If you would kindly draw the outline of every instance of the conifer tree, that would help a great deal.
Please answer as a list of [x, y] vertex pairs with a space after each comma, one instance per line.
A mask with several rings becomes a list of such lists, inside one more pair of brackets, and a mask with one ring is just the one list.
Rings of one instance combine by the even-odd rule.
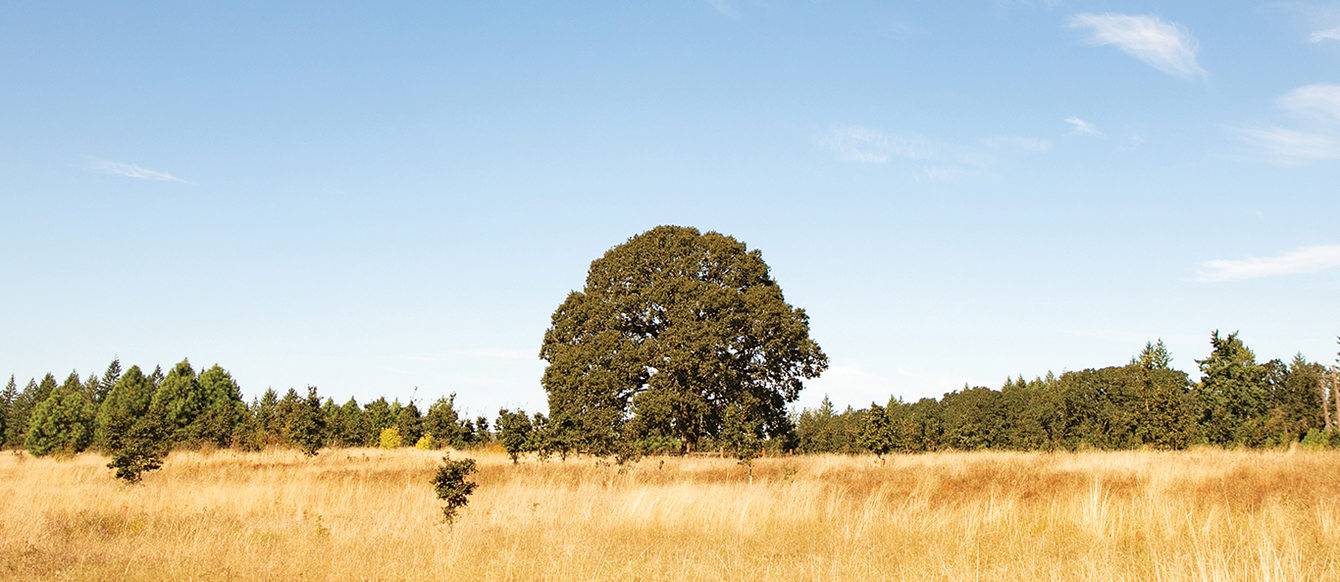
[[0, 449], [7, 443], [7, 425], [13, 403], [17, 395], [15, 378], [12, 374], [5, 389], [0, 395]]
[[184, 360], [172, 368], [159, 386], [152, 399], [149, 415], [161, 420], [163, 432], [170, 446], [186, 442], [191, 436], [188, 429], [205, 408], [205, 397], [197, 377], [188, 360]]
[[56, 389], [34, 409], [24, 446], [35, 456], [43, 456], [53, 454], [71, 455], [82, 451], [92, 442], [94, 409], [83, 392], [77, 374], [71, 374], [73, 382], [69, 381]]
[[134, 425], [148, 413], [153, 397], [153, 386], [138, 367], [133, 365], [115, 383], [99, 408], [95, 424], [95, 446], [107, 451], [114, 451], [122, 448], [125, 439]]
[[114, 358], [100, 380], [93, 400], [94, 404], [100, 405], [105, 399], [119, 380], [122, 374], [121, 365], [118, 358]]
[[446, 398], [440, 398], [431, 405], [424, 417], [424, 429], [426, 433], [432, 435], [437, 442], [451, 447], [460, 448], [464, 445], [463, 432], [459, 416], [454, 407], [455, 393]]
[[1197, 399], [1201, 406], [1200, 423], [1201, 434], [1214, 444], [1243, 443], [1254, 426], [1252, 422], [1266, 414], [1268, 391], [1266, 380], [1266, 368], [1255, 363], [1252, 351], [1246, 347], [1235, 332], [1223, 337], [1216, 330], [1211, 337], [1212, 352], [1205, 360], [1196, 360], [1204, 376], [1197, 390]]
[[[296, 400], [287, 415], [286, 424], [286, 436], [288, 441], [295, 444], [309, 457], [317, 455], [319, 450], [325, 444], [325, 418], [321, 406], [321, 401], [314, 386], [308, 386], [307, 390], [308, 394], [306, 398]], [[290, 393], [297, 393], [291, 389]]]
[[217, 447], [226, 447], [232, 442], [234, 433], [239, 429], [246, 412], [240, 389], [229, 373], [216, 364], [200, 374], [198, 380], [204, 401], [200, 414], [195, 418], [187, 431], [190, 440], [213, 443]]

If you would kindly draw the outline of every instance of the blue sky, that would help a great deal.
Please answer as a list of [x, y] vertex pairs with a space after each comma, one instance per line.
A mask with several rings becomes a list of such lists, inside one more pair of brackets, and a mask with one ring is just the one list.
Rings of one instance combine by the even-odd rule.
[[25, 380], [50, 372], [100, 373], [114, 356], [125, 364], [218, 363], [233, 372], [247, 396], [311, 384], [336, 399], [390, 397], [428, 401], [453, 391], [471, 412], [492, 414], [501, 406], [545, 407], [538, 348], [552, 312], [604, 250], [659, 224], [687, 225], [731, 235], [762, 251], [791, 304], [805, 308], [832, 368], [803, 392], [802, 406], [828, 395], [840, 405], [939, 395], [967, 384], [999, 387], [1005, 378], [1122, 364], [1150, 340], [1165, 339], [1179, 368], [1193, 373], [1213, 330], [1239, 331], [1260, 358], [1335, 360], [1340, 308], [1340, 3], [990, 1], [945, 3], [780, 2], [719, 0], [654, 3], [135, 3], [131, 4], [12, 2], [0, 6], [0, 294], [0, 372]]

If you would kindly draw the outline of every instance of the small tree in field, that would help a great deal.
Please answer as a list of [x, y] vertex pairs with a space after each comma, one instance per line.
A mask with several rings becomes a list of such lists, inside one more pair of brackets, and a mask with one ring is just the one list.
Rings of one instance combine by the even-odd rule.
[[164, 442], [164, 431], [155, 420], [146, 418], [137, 422], [119, 442], [119, 447], [112, 451], [112, 460], [106, 467], [115, 470], [116, 477], [132, 485], [138, 483], [142, 477], [142, 473], [160, 468], [167, 449]]
[[437, 471], [432, 480], [437, 497], [446, 503], [442, 508], [445, 523], [450, 524], [454, 521], [457, 511], [465, 506], [468, 502], [468, 497], [478, 484], [466, 479], [476, 471], [475, 461], [471, 459], [451, 460], [449, 455], [443, 457], [444, 464]]
[[515, 465], [520, 455], [531, 450], [534, 443], [532, 438], [533, 426], [530, 418], [522, 409], [514, 413], [506, 409], [500, 409], [497, 423], [501, 443]]
[[388, 450], [398, 448], [402, 446], [402, 438], [398, 427], [392, 426], [382, 430], [380, 434], [378, 444], [379, 448]]

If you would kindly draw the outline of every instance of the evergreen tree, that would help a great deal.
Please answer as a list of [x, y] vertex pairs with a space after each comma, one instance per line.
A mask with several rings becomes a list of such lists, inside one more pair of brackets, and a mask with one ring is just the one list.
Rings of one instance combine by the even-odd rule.
[[[162, 423], [158, 419], [146, 416], [137, 421], [124, 436], [116, 448], [111, 451], [112, 460], [106, 467], [115, 470], [115, 476], [129, 484], [135, 484], [140, 481], [144, 472], [159, 469], [168, 451], [168, 439]], [[143, 378], [143, 382], [153, 388], [148, 378]]]
[[325, 443], [325, 420], [321, 401], [314, 386], [308, 386], [306, 398], [297, 400], [290, 411], [286, 416], [286, 436], [288, 441], [296, 445], [308, 456], [315, 456]]
[[261, 447], [278, 443], [282, 437], [282, 420], [279, 415], [278, 404], [278, 396], [273, 388], [268, 387], [254, 407], [252, 415], [254, 419], [252, 430], [253, 434], [252, 440]]
[[17, 397], [18, 393], [17, 391], [15, 378], [12, 374], [5, 389], [0, 395], [0, 449], [7, 443], [7, 425], [14, 401]]
[[[25, 388], [12, 399], [6, 421], [5, 444], [21, 448], [26, 438], [28, 424], [32, 411], [36, 406], [41, 388], [36, 381], [31, 379]], [[43, 382], [50, 378], [54, 388], [54, 380], [49, 373]]]
[[372, 444], [376, 444], [382, 431], [394, 425], [396, 418], [393, 413], [389, 404], [384, 397], [380, 397], [370, 402], [364, 408], [364, 414]]
[[123, 447], [127, 436], [135, 424], [147, 415], [153, 398], [153, 387], [148, 378], [144, 376], [138, 366], [132, 366], [114, 384], [99, 408], [95, 423], [95, 444], [98, 448], [108, 451], [114, 451]]
[[193, 436], [189, 429], [203, 411], [206, 404], [206, 398], [198, 379], [188, 360], [183, 360], [171, 369], [157, 389], [152, 400], [149, 414], [162, 422], [162, 428], [167, 439], [169, 447], [186, 442]]
[[421, 413], [415, 404], [411, 401], [400, 408], [397, 414], [397, 418], [396, 425], [399, 429], [403, 440], [407, 443], [417, 443], [424, 433]]
[[423, 418], [424, 431], [433, 436], [436, 441], [450, 447], [461, 449], [465, 444], [464, 431], [457, 412], [454, 407], [455, 393], [446, 398], [440, 398], [431, 405]]
[[859, 444], [864, 449], [874, 454], [882, 462], [883, 456], [894, 450], [895, 440], [894, 428], [884, 407], [873, 403], [865, 417], [865, 421]]
[[334, 431], [334, 438], [341, 446], [350, 447], [372, 446], [371, 438], [368, 432], [362, 410], [355, 399], [351, 397], [349, 401], [340, 407], [337, 424]]
[[1203, 374], [1203, 378], [1195, 393], [1200, 407], [1200, 433], [1212, 444], [1242, 443], [1255, 427], [1253, 421], [1261, 418], [1266, 412], [1268, 393], [1266, 382], [1266, 370], [1255, 362], [1253, 352], [1245, 346], [1235, 332], [1223, 338], [1216, 330], [1211, 337], [1212, 352], [1205, 360], [1196, 360]]
[[95, 392], [93, 402], [97, 405], [101, 405], [118, 381], [122, 375], [122, 369], [118, 358], [114, 358], [99, 381], [97, 389]]
[[188, 440], [211, 443], [218, 447], [225, 447], [232, 443], [234, 432], [239, 429], [246, 411], [239, 387], [229, 373], [216, 364], [199, 375], [198, 381], [204, 401], [199, 414], [187, 429]]
[[57, 388], [42, 402], [35, 409], [32, 415], [25, 445], [31, 454], [38, 456], [57, 454], [71, 455], [82, 451], [92, 442], [94, 409], [87, 399], [78, 380], [77, 374], [71, 374], [72, 380]]
[[148, 379], [154, 390], [156, 392], [165, 378], [161, 368], [161, 366], [156, 366], [153, 372], [149, 375]]

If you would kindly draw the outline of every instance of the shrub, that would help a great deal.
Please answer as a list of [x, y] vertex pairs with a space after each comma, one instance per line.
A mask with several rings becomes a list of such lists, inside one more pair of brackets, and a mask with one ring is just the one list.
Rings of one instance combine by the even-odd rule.
[[1316, 428], [1312, 428], [1307, 433], [1302, 440], [1300, 444], [1303, 448], [1310, 449], [1324, 449], [1328, 447], [1327, 436], [1325, 432]]
[[423, 450], [430, 450], [436, 448], [437, 443], [431, 434], [425, 434], [415, 443], [415, 448]]
[[379, 439], [379, 448], [384, 449], [392, 449], [402, 447], [402, 442], [401, 435], [398, 427], [392, 426], [381, 431]]
[[474, 459], [451, 460], [449, 454], [443, 457], [444, 463], [437, 471], [432, 480], [437, 497], [446, 503], [442, 509], [445, 523], [451, 524], [454, 520], [459, 509], [463, 508], [468, 502], [468, 497], [478, 484], [466, 479], [477, 471]]

